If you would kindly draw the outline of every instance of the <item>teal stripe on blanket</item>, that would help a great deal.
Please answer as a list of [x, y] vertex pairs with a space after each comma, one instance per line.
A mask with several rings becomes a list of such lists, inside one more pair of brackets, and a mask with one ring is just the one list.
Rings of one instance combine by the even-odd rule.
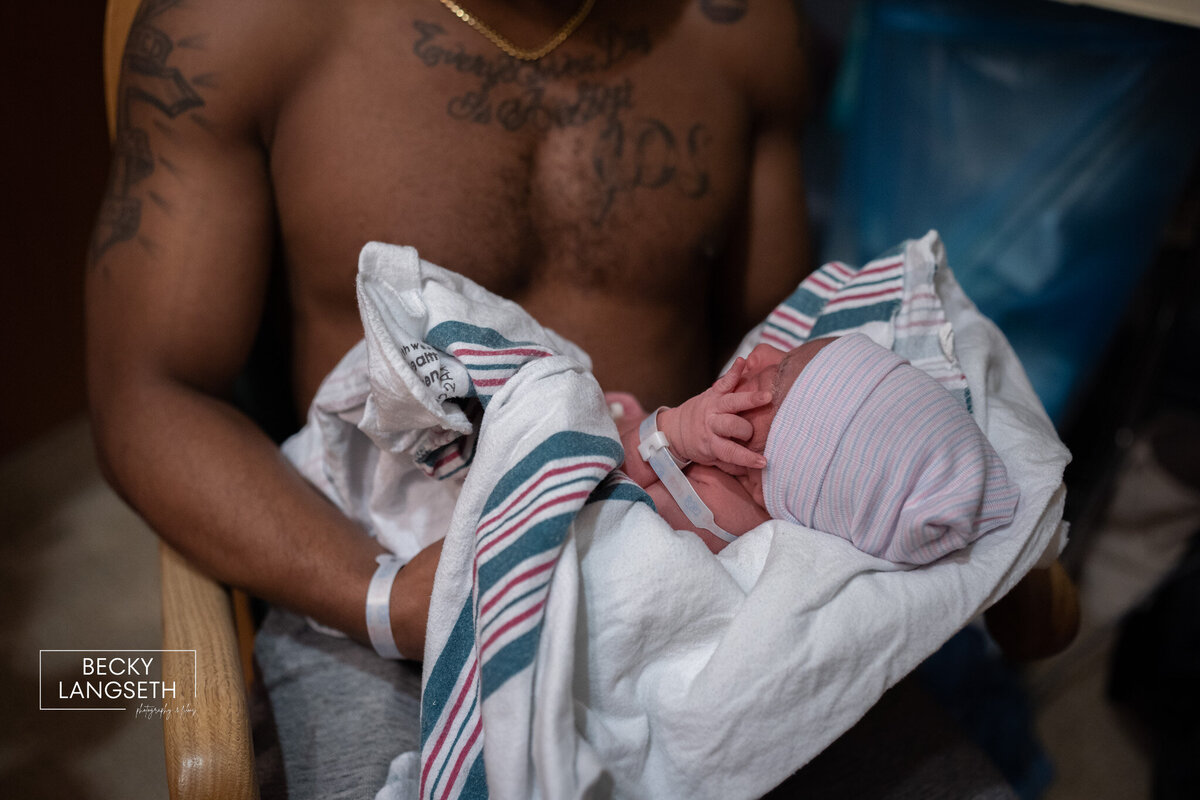
[[491, 350], [528, 349], [536, 350], [536, 354], [512, 354], [517, 360], [503, 364], [487, 364], [481, 365], [464, 363], [472, 382], [468, 396], [477, 396], [486, 409], [492, 395], [499, 391], [501, 385], [487, 386], [482, 390], [474, 384], [478, 377], [475, 372], [502, 369], [515, 371], [530, 359], [549, 354], [545, 347], [532, 342], [517, 342], [509, 339], [493, 329], [458, 321], [446, 321], [435, 326], [426, 334], [425, 341], [437, 349], [456, 357], [453, 349], [455, 345], [472, 345]]
[[485, 763], [481, 750], [476, 757], [465, 782], [460, 796], [469, 800], [483, 800], [489, 796], [486, 780]]
[[571, 522], [576, 512], [576, 508], [565, 508], [563, 513], [542, 521], [524, 531], [520, 535], [507, 540], [504, 545], [496, 550], [496, 554], [478, 567], [478, 587], [480, 596], [489, 591], [518, 565], [528, 559], [546, 551], [561, 546]]
[[797, 338], [802, 342], [805, 340], [802, 334], [787, 327], [768, 320], [765, 324], [765, 328], [772, 330], [783, 336], [790, 338]]
[[472, 656], [474, 641], [474, 621], [472, 604], [468, 601], [464, 606], [444, 647], [431, 670], [425, 687], [422, 693], [421, 732], [421, 744], [424, 751], [430, 735], [442, 714], [451, 701], [451, 696], [458, 678], [468, 660]]
[[[805, 280], [781, 305], [798, 313], [812, 318], [823, 317], [824, 308], [830, 300], [839, 297], [844, 289], [851, 286], [856, 290], [900, 281], [899, 275], [888, 275], [867, 280], [859, 280], [859, 276], [863, 271], [872, 267], [882, 259], [877, 259], [861, 268], [856, 268], [842, 264], [842, 269], [852, 273], [848, 278], [839, 271], [835, 271], [828, 265], [821, 267]], [[895, 309], [899, 307], [900, 300], [898, 296], [895, 300], [885, 300], [882, 305], [887, 305], [887, 311], [884, 316], [868, 318], [864, 321], [887, 320]], [[815, 279], [819, 279], [831, 285], [834, 290], [831, 296], [815, 292], [809, 288]], [[822, 334], [818, 331], [833, 331], [841, 329], [822, 325], [818, 318], [817, 325], [808, 338], [816, 338]], [[847, 327], [862, 323], [852, 321]], [[898, 295], [901, 289], [898, 284], [895, 289]], [[787, 335], [795, 335], [785, 329]]]
[[878, 321], [888, 322], [899, 308], [901, 301], [899, 297], [879, 303], [823, 314], [815, 323], [809, 335], [810, 340], [833, 333], [859, 327], [868, 323]]
[[[891, 283], [895, 284], [895, 290], [900, 292], [902, 284], [902, 274], [884, 274], [884, 276], [867, 280], [860, 280], [861, 273], [865, 271], [869, 266], [856, 271], [858, 274], [848, 282], [842, 288], [852, 288], [856, 290], [864, 289], [873, 286], [878, 286]], [[893, 265], [892, 269], [899, 270], [899, 265]]]
[[484, 663], [481, 671], [482, 685], [482, 697], [485, 702], [491, 694], [502, 686], [512, 677], [530, 665], [534, 660], [543, 623], [539, 621], [534, 627], [499, 650]]
[[[473, 436], [461, 437], [432, 452], [420, 461], [428, 475], [440, 481], [448, 479], [469, 468], [473, 461], [478, 438]], [[436, 465], [446, 456], [457, 451], [459, 463], [451, 469], [443, 472], [437, 472]], [[469, 448], [469, 452], [462, 452], [464, 448]]]
[[[433, 796], [438, 796], [438, 787], [441, 783], [447, 770], [451, 768], [453, 758], [445, 758], [432, 782], [429, 794]], [[458, 751], [460, 742], [471, 728], [463, 726], [456, 731], [453, 739], [447, 746], [445, 752], [451, 754]], [[464, 718], [469, 720], [479, 704], [479, 699], [474, 696]]]
[[459, 321], [447, 321], [434, 326], [426, 335], [425, 342], [445, 352], [450, 353], [450, 346], [457, 343], [478, 345], [497, 350], [514, 348], [531, 347], [544, 351], [546, 347], [530, 342], [515, 342], [508, 339], [493, 329], [474, 325]]
[[552, 572], [543, 581], [524, 592], [508, 599], [505, 607], [489, 615], [488, 621], [484, 623], [479, 632], [481, 641], [487, 641], [489, 631], [500, 625], [504, 625], [504, 612], [510, 607], [518, 604], [540, 593], [548, 593], [547, 587], [552, 577]]
[[574, 476], [549, 486], [544, 486], [536, 494], [526, 497], [520, 507], [509, 510], [504, 520], [491, 524], [488, 533], [481, 536], [477, 535], [477, 547], [485, 547], [494, 538], [501, 535], [532, 508], [539, 506], [547, 495], [554, 494], [574, 484], [584, 484], [577, 488], [586, 488], [586, 484], [595, 483], [595, 477], [585, 473], [580, 475], [577, 471]]
[[498, 507], [524, 483], [534, 476], [550, 461], [562, 458], [583, 458], [594, 456], [611, 462], [614, 466], [623, 460], [624, 453], [620, 445], [612, 439], [576, 431], [561, 431], [551, 435], [514, 466], [496, 483], [480, 515], [481, 519]]
[[656, 509], [654, 502], [648, 493], [635, 483], [627, 479], [608, 479], [600, 484], [587, 499], [587, 504], [609, 500], [646, 503], [652, 509]]
[[488, 371], [511, 370], [517, 370], [523, 364], [515, 362], [509, 363], [485, 364], [472, 364], [467, 368], [471, 371]]
[[[782, 305], [793, 310], [798, 313], [810, 317], [816, 317], [826, 305], [827, 298], [818, 295], [807, 289], [802, 284], [785, 300]], [[828, 273], [823, 273], [824, 277], [834, 280]], [[841, 286], [842, 282], [838, 279], [837, 284]]]

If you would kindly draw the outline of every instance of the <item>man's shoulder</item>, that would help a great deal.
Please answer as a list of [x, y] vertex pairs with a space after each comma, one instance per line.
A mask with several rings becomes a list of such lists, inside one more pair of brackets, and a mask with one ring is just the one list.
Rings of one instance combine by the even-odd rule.
[[807, 28], [799, 0], [693, 0], [691, 13], [698, 32], [713, 43], [714, 53], [744, 88], [754, 111], [759, 114], [802, 114], [806, 108], [809, 97], [809, 51]]
[[[144, 0], [134, 19], [126, 47], [125, 78], [157, 96], [195, 93], [202, 97], [206, 115], [219, 127], [231, 123], [253, 124], [261, 121], [262, 112], [278, 105], [282, 94], [319, 52], [345, 11], [327, 0]], [[155, 83], [171, 85], [154, 88]]]

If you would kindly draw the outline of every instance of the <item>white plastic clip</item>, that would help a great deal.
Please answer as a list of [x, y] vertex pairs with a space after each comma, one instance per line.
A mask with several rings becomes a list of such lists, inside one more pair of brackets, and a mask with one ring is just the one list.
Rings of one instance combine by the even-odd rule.
[[639, 454], [652, 468], [692, 524], [709, 531], [730, 544], [738, 538], [716, 524], [713, 513], [700, 497], [681, 470], [680, 465], [670, 451], [666, 436], [656, 428], [659, 408], [645, 418], [639, 428]]

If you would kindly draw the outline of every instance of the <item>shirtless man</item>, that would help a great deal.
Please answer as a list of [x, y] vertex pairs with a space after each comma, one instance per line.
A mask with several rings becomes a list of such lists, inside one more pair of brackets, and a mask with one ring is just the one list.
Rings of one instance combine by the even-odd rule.
[[[602, 385], [626, 388], [653, 404], [678, 402], [703, 387], [734, 342], [802, 279], [808, 258], [797, 143], [805, 94], [804, 37], [791, 3], [781, 0], [600, 0], [562, 45], [535, 63], [517, 62], [434, 0], [143, 0], [126, 49], [112, 178], [95, 230], [87, 282], [89, 389], [100, 460], [110, 481], [165, 540], [210, 575], [366, 642], [365, 597], [381, 547], [322, 498], [288, 466], [271, 440], [228, 402], [232, 384], [247, 358], [263, 308], [273, 258], [284, 267], [290, 309], [295, 403], [306, 409], [321, 379], [363, 334], [354, 294], [358, 252], [370, 239], [403, 244], [515, 301], [589, 352]], [[511, 42], [532, 47], [547, 41], [578, 10], [580, 0], [463, 0], [466, 7]], [[434, 544], [404, 567], [392, 589], [392, 629], [401, 652], [423, 653], [424, 627], [439, 548]]]
[[[424, 256], [514, 300], [591, 353], [602, 385], [624, 387], [653, 404], [678, 402], [703, 386], [730, 345], [801, 280], [808, 257], [796, 140], [805, 98], [803, 35], [791, 3], [741, 0], [601, 0], [561, 46], [537, 62], [517, 62], [434, 0], [144, 0], [127, 44], [112, 178], [95, 231], [87, 283], [89, 384], [99, 454], [109, 480], [169, 543], [211, 575], [366, 641], [364, 600], [380, 546], [338, 513], [289, 468], [273, 443], [228, 402], [231, 384], [247, 358], [263, 306], [272, 257], [283, 260], [290, 304], [295, 402], [304, 410], [322, 378], [363, 334], [354, 296], [357, 253], [370, 239], [412, 245]], [[579, 7], [576, 0], [468, 0], [468, 10], [515, 44], [545, 43]], [[401, 652], [421, 653], [436, 544], [403, 569], [392, 592], [393, 630]]]
[[[796, 139], [806, 98], [802, 26], [786, 0], [599, 0], [579, 28], [536, 64], [518, 63], [433, 0], [144, 0], [127, 45], [112, 180], [97, 221], [87, 277], [89, 389], [100, 460], [111, 482], [169, 543], [214, 577], [366, 641], [365, 599], [381, 548], [292, 471], [272, 441], [229, 403], [232, 382], [246, 361], [262, 311], [273, 259], [282, 263], [289, 295], [295, 403], [304, 410], [323, 377], [363, 334], [353, 291], [358, 251], [370, 239], [412, 245], [425, 257], [512, 299], [590, 352], [600, 384], [633, 392], [650, 407], [677, 403], [703, 388], [741, 334], [801, 280], [808, 256]], [[575, 0], [464, 0], [468, 8], [510, 41], [533, 47], [547, 41], [579, 7]], [[392, 628], [401, 652], [420, 653], [438, 547], [433, 545], [403, 568], [392, 591]], [[360, 735], [396, 715], [387, 707], [356, 720], [358, 735], [302, 738], [301, 752], [327, 760], [310, 768], [319, 777], [345, 769], [349, 751], [382, 770]], [[345, 710], [320, 698], [342, 684], [336, 679], [296, 687], [294, 704], [319, 717]], [[356, 645], [359, 672], [397, 666]], [[353, 797], [378, 788], [379, 772], [348, 784]], [[383, 731], [378, 752], [389, 756], [405, 748], [392, 731]], [[351, 660], [344, 650], [326, 657], [317, 643], [304, 651], [338, 664]], [[860, 773], [861, 745], [849, 746], [848, 772]], [[288, 766], [291, 796], [303, 793]], [[316, 786], [314, 796], [336, 796], [330, 786]]]

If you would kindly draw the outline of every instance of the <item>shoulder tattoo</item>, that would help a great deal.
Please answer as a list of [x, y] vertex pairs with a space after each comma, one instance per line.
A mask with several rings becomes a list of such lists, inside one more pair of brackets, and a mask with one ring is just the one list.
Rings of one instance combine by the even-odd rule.
[[[111, 172], [90, 246], [89, 263], [94, 266], [103, 254], [116, 244], [134, 239], [141, 228], [143, 204], [137, 186], [155, 171], [158, 159], [150, 146], [149, 131], [131, 122], [131, 110], [135, 104], [149, 105], [155, 113], [151, 124], [161, 133], [169, 137], [171, 131], [166, 122], [205, 105], [195, 86], [209, 82], [205, 76], [190, 82], [171, 62], [171, 55], [177, 46], [196, 46], [197, 36], [177, 43], [155, 23], [162, 13], [180, 4], [183, 0], [145, 0], [134, 19], [128, 37], [121, 69], [121, 90], [118, 98], [116, 134]], [[158, 195], [152, 193], [149, 198], [161, 208], [166, 205]]]
[[700, 0], [700, 7], [702, 12], [710, 21], [720, 24], [732, 24], [740, 20], [746, 12], [749, 0]]

